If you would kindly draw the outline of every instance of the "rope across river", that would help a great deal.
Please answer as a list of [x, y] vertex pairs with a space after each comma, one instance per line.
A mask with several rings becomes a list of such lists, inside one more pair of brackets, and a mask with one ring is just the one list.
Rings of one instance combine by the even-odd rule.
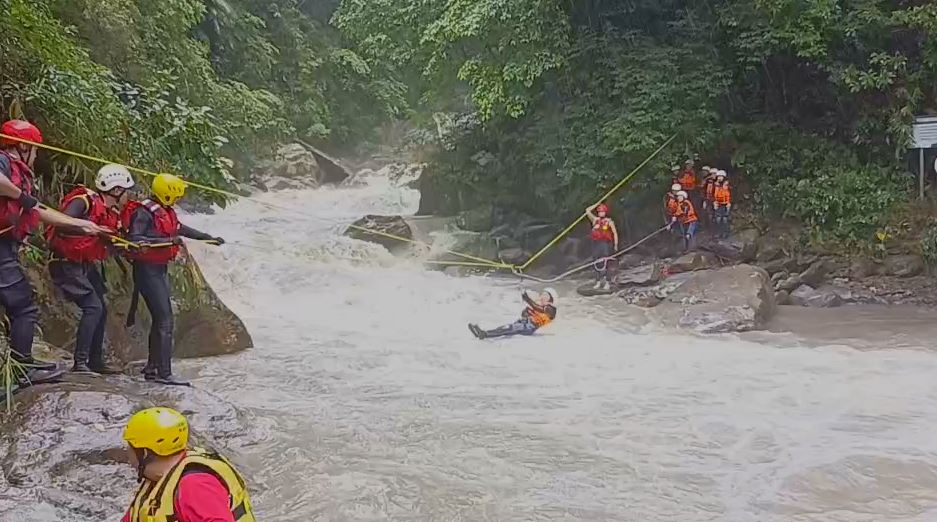
[[[554, 238], [522, 264], [518, 265], [487, 259], [461, 252], [445, 249], [444, 253], [460, 258], [460, 261], [423, 261], [429, 265], [474, 267], [498, 270], [509, 270], [515, 275], [529, 280], [548, 282], [557, 281], [590, 267], [593, 263], [574, 268], [551, 280], [542, 280], [522, 273], [567, 235], [586, 218], [587, 214], [582, 214]], [[293, 213], [305, 217], [339, 224], [360, 232], [374, 235], [397, 241], [421, 246], [432, 249], [433, 246], [425, 242], [354, 224], [348, 224], [314, 215], [295, 208], [244, 198], [254, 203], [274, 210]], [[150, 177], [157, 177], [159, 173], [142, 168], [126, 165], [120, 161], [114, 161], [42, 143], [35, 142], [0, 133], [0, 138], [14, 141], [73, 157], [102, 164], [121, 164], [129, 170]], [[605, 201], [630, 181], [642, 169], [656, 157], [678, 137], [675, 133], [627, 175], [603, 195], [599, 202]], [[237, 200], [245, 197], [241, 194], [200, 183], [184, 180], [187, 185], [203, 191], [217, 194]], [[612, 259], [636, 247], [660, 233], [662, 229], [624, 250], [606, 259]], [[126, 248], [137, 248], [138, 246], [118, 236], [112, 236], [111, 240]], [[43, 205], [47, 210], [56, 211], [50, 207]]]

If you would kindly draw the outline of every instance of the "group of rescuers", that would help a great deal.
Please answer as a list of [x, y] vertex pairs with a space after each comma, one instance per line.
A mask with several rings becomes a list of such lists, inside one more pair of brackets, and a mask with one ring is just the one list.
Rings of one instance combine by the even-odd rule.
[[[103, 345], [106, 320], [105, 291], [101, 262], [116, 252], [115, 245], [127, 245], [123, 253], [132, 261], [135, 292], [142, 296], [153, 318], [149, 339], [149, 357], [143, 372], [146, 380], [169, 385], [186, 384], [171, 373], [173, 322], [167, 266], [178, 254], [183, 237], [223, 244], [223, 238], [213, 237], [181, 224], [173, 207], [185, 193], [186, 183], [176, 176], [161, 174], [153, 179], [150, 199], [130, 200], [130, 190], [136, 185], [128, 169], [119, 165], [105, 165], [95, 176], [94, 189], [78, 186], [63, 198], [58, 212], [41, 205], [34, 194], [33, 166], [38, 152], [35, 145], [44, 142], [40, 130], [28, 121], [12, 120], [0, 125], [0, 150], [0, 304], [5, 308], [10, 324], [11, 356], [27, 368], [25, 379], [30, 385], [55, 380], [64, 373], [60, 364], [38, 361], [32, 357], [33, 336], [39, 311], [17, 253], [27, 237], [43, 223], [51, 252], [49, 271], [57, 290], [81, 308], [72, 370], [78, 372], [113, 373], [104, 363]], [[140, 486], [121, 522], [251, 522], [255, 520], [245, 482], [228, 460], [213, 452], [188, 447], [189, 428], [185, 417], [173, 409], [154, 407], [132, 414], [122, 435], [128, 446], [128, 462], [135, 468]]]
[[[713, 227], [714, 237], [725, 238], [729, 237], [732, 196], [726, 171], [705, 166], [699, 174], [694, 159], [688, 159], [682, 168], [678, 166], [672, 167], [672, 189], [666, 193], [664, 201], [665, 227], [679, 235], [684, 252], [691, 249], [702, 218]], [[596, 276], [595, 289], [609, 291], [610, 285], [608, 265], [619, 251], [619, 235], [614, 222], [609, 216], [609, 207], [604, 202], [585, 209], [592, 226], [591, 235], [593, 246], [593, 259]]]
[[93, 188], [78, 186], [64, 197], [57, 211], [40, 204], [36, 197], [33, 168], [43, 137], [37, 126], [22, 120], [9, 120], [0, 128], [0, 171], [0, 303], [4, 308], [9, 321], [11, 357], [26, 369], [20, 386], [58, 380], [68, 368], [63, 364], [37, 360], [32, 355], [33, 340], [39, 312], [32, 288], [17, 253], [29, 236], [43, 223], [50, 252], [49, 272], [57, 292], [81, 309], [71, 370], [75, 372], [104, 374], [117, 373], [105, 364], [104, 342], [107, 311], [102, 261], [113, 255], [125, 256], [132, 264], [134, 291], [128, 322], [134, 317], [138, 295], [142, 297], [153, 319], [148, 340], [149, 352], [143, 375], [147, 381], [168, 385], [188, 384], [172, 374], [173, 320], [168, 265], [179, 255], [182, 237], [220, 244], [225, 241], [181, 224], [173, 207], [186, 191], [186, 181], [165, 173], [153, 178], [150, 198], [139, 201], [130, 198], [135, 182], [127, 168], [117, 164], [105, 165], [97, 172]]

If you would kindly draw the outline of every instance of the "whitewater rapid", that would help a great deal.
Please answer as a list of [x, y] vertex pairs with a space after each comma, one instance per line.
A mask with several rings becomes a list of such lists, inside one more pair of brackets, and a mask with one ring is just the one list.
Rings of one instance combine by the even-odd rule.
[[645, 327], [640, 313], [580, 298], [563, 285], [557, 322], [535, 337], [481, 343], [470, 336], [465, 325], [470, 321], [489, 327], [513, 320], [521, 310], [518, 281], [488, 277], [451, 277], [389, 254], [381, 247], [341, 237], [344, 225], [365, 214], [409, 214], [416, 210], [419, 194], [390, 180], [372, 179], [361, 185], [261, 194], [254, 199], [298, 210], [291, 213], [242, 200], [213, 215], [186, 216], [188, 223], [231, 241], [224, 248], [193, 247], [202, 269], [219, 296], [245, 321], [256, 347], [238, 355], [179, 363], [180, 371], [200, 387], [222, 396], [268, 428], [264, 441], [237, 456], [251, 482], [260, 521], [373, 520], [869, 521], [937, 520], [937, 354], [915, 349], [859, 351], [847, 345], [808, 346], [797, 342], [747, 341], [734, 336], [699, 338]]

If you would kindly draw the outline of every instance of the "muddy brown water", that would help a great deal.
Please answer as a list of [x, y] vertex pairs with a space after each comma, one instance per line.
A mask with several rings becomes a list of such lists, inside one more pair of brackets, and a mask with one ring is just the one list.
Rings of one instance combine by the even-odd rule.
[[350, 221], [365, 213], [412, 212], [417, 205], [416, 193], [375, 180], [365, 186], [263, 195], [259, 198], [304, 210], [291, 216], [242, 201], [213, 216], [190, 216], [190, 223], [251, 247], [196, 248], [196, 255], [215, 290], [247, 324], [257, 347], [237, 355], [181, 363], [178, 368], [198, 386], [233, 403], [266, 424], [269, 436], [242, 450], [236, 458], [251, 481], [260, 520], [285, 522], [319, 520], [403, 521], [548, 520], [699, 521], [937, 521], [937, 355], [931, 350], [935, 327], [926, 311], [843, 308], [831, 311], [783, 309], [768, 333], [701, 338], [650, 328], [633, 308], [596, 306], [562, 286], [558, 321], [539, 336], [492, 342], [473, 340], [464, 325], [471, 320], [491, 327], [518, 315], [520, 286], [513, 280], [481, 277], [455, 278], [424, 270], [415, 262], [391, 257], [380, 248], [339, 237], [340, 225], [317, 217]]

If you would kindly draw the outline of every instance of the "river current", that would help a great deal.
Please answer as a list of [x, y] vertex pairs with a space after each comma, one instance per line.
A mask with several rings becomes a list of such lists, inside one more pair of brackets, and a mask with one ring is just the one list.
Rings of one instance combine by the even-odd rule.
[[222, 299], [244, 320], [257, 346], [238, 355], [180, 363], [181, 373], [265, 423], [267, 436], [238, 458], [253, 485], [259, 520], [282, 522], [321, 520], [481, 521], [486, 520], [759, 521], [937, 521], [937, 354], [925, 350], [929, 336], [904, 340], [897, 348], [879, 327], [830, 335], [814, 315], [788, 319], [788, 323], [814, 322], [814, 342], [783, 333], [703, 338], [649, 328], [639, 312], [581, 298], [562, 284], [558, 321], [535, 337], [481, 343], [465, 327], [471, 321], [490, 327], [513, 320], [521, 310], [518, 281], [489, 277], [453, 277], [425, 269], [416, 261], [391, 256], [381, 247], [341, 237], [342, 225], [366, 214], [414, 213], [419, 194], [383, 178], [352, 186], [261, 194], [254, 199], [299, 210], [290, 213], [243, 200], [214, 215], [187, 216], [187, 221], [233, 243], [220, 249], [193, 248], [207, 278]]

